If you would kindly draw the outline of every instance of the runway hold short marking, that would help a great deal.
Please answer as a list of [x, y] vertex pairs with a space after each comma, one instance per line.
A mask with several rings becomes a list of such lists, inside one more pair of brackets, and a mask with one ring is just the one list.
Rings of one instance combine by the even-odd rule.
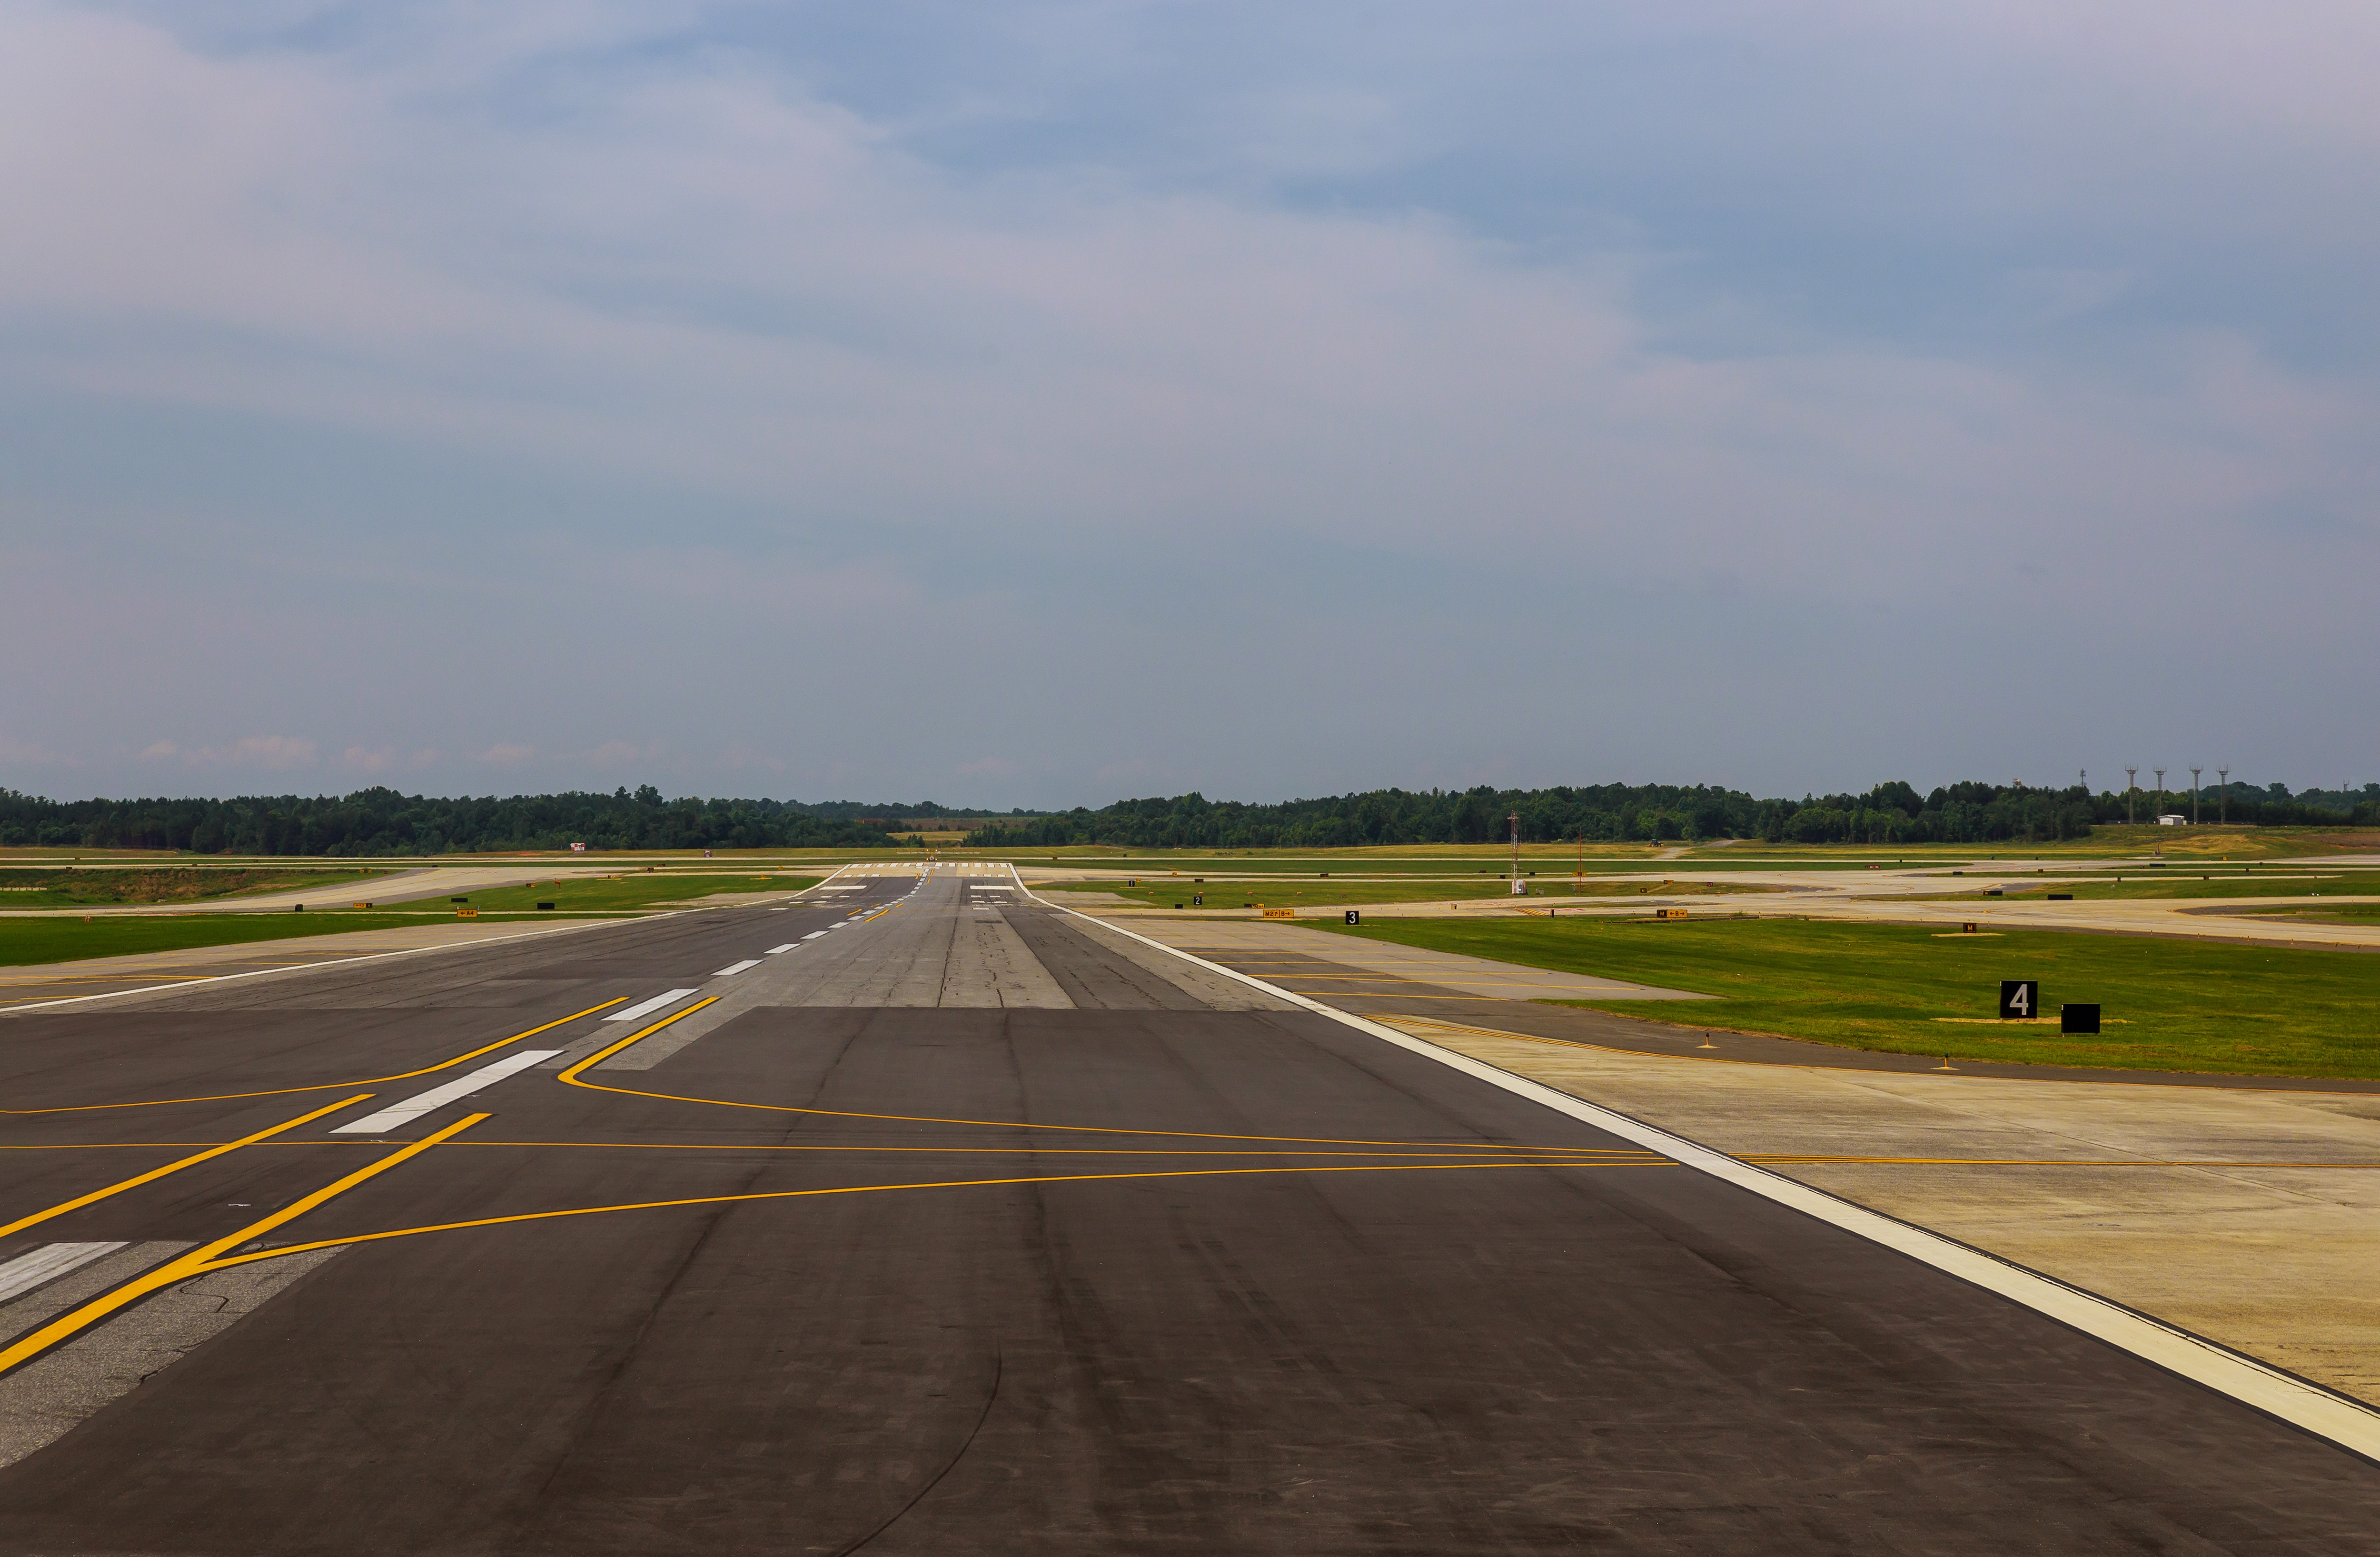
[[758, 959], [746, 959], [716, 971], [711, 977], [718, 978], [733, 976], [760, 965]]
[[334, 1128], [331, 1133], [380, 1134], [404, 1125], [438, 1108], [466, 1097], [509, 1076], [564, 1052], [560, 1050], [530, 1050], [520, 1052], [447, 1084], [395, 1104], [349, 1125]]
[[799, 943], [790, 943], [768, 949], [763, 955], [773, 955], [782, 954], [797, 948]]
[[672, 990], [604, 1017], [605, 1021], [629, 1021], [638, 1019], [686, 998], [698, 992], [695, 989], [684, 988]]

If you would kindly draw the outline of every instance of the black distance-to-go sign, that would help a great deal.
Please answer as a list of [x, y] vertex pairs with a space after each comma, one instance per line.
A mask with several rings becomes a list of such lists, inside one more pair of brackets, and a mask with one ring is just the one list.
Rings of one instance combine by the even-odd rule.
[[1360, 926], [1361, 918], [1360, 910], [1349, 909], [1344, 912], [1344, 924], [1351, 926]]
[[2039, 989], [2037, 980], [2003, 980], [2000, 986], [1998, 1016], [2004, 1019], [2031, 1019], [2039, 1014]]
[[2100, 1030], [2100, 1005], [2067, 1003], [2061, 1005], [2061, 1033], [2097, 1034]]
[[1203, 906], [1203, 894], [1193, 894], [1191, 900], [1192, 906]]

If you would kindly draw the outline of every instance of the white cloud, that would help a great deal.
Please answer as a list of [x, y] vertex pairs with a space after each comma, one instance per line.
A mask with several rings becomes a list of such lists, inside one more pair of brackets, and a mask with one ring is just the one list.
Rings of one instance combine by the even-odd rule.
[[[1036, 735], [1032, 782], [1213, 784], [1331, 725], [1330, 750], [1392, 763], [1404, 700], [1357, 684], [1318, 710], [1280, 686], [1263, 645], [1363, 654], [1487, 717], [1478, 686], [1509, 683], [1514, 710], [1554, 708], [1638, 645], [1612, 623], [1635, 600], [1751, 710], [1809, 696], [1808, 663], [1874, 686], [1804, 716], [1812, 744], [1882, 741], [1873, 710], [1897, 698], [1954, 712], [1891, 634], [2052, 607], [2066, 660], [2088, 665], [2220, 602], [2240, 670], [2354, 658], [2356, 583], [2379, 568], [2380, 393], [2353, 348], [2317, 368], [2277, 344], [2253, 311], [2295, 273], [2253, 271], [2209, 312], [2176, 301], [2175, 263], [2254, 232], [2260, 251], [2316, 254], [2355, 280], [2327, 308], [2350, 334], [2370, 266], [2373, 13], [2328, 5], [2103, 8], [1727, 3], [1670, 14], [1500, 9], [1459, 30], [1399, 14], [1214, 85], [1189, 68], [1155, 82], [1139, 132], [1208, 136], [1196, 145], [1085, 131], [1083, 83], [1035, 79], [1008, 100], [953, 94], [982, 148], [1028, 98], [1072, 152], [937, 162], [912, 119], [801, 86], [836, 74], [716, 32], [733, 21], [698, 8], [383, 9], [277, 43], [187, 41], [200, 22], [0, 3], [0, 388], [67, 419], [184, 410], [299, 460], [229, 458], [115, 509], [74, 483], [0, 513], [41, 546], [0, 596], [12, 623], [67, 629], [55, 582], [112, 547], [156, 632], [122, 644], [131, 663], [38, 717], [51, 746], [91, 749], [106, 724], [82, 711], [158, 688], [132, 729], [224, 697], [232, 729], [302, 720], [356, 772], [456, 780], [495, 762], [525, 783], [770, 772], [914, 793], [929, 775], [1021, 785], [1029, 771], [979, 752], [1014, 738], [994, 708], [880, 760], [920, 688], [944, 703], [995, 663], [1014, 703], [1081, 681], [1106, 688]], [[1971, 300], [1922, 290], [1910, 312], [1967, 309], [1992, 338], [1898, 328], [1888, 309], [1808, 319], [1771, 305], [1803, 275], [1975, 253]], [[1564, 67], [1553, 99], [1500, 91], [1522, 64], [1582, 60], [1687, 60], [1672, 112], [1694, 134], [1617, 136]], [[482, 521], [430, 497], [381, 529], [352, 515], [378, 492], [380, 463], [468, 470], [455, 486], [504, 485]], [[238, 579], [304, 580], [247, 614], [190, 611], [165, 536]], [[1689, 253], [1630, 201], [1701, 202], [1756, 234], [1725, 254]], [[194, 772], [305, 767], [311, 739], [144, 750]], [[1193, 638], [1084, 603], [1187, 590], [1232, 633]], [[667, 705], [674, 744], [614, 737], [616, 708]], [[1167, 728], [1218, 674], [1234, 686], [1196, 737]], [[743, 736], [755, 690], [803, 742]], [[1087, 75], [1132, 67], [1129, 36], [1109, 55], [1052, 52]], [[1632, 197], [1611, 146], [1681, 195]], [[249, 472], [328, 468], [320, 500]], [[1703, 67], [1756, 89], [1738, 103], [1691, 86]], [[1604, 246], [1526, 231], [1540, 206]], [[1427, 585], [1385, 614], [1365, 593], [1417, 578]], [[2349, 168], [2348, 200], [2292, 170]], [[1254, 604], [1284, 572], [1300, 598]], [[350, 603], [400, 581], [375, 618]]]

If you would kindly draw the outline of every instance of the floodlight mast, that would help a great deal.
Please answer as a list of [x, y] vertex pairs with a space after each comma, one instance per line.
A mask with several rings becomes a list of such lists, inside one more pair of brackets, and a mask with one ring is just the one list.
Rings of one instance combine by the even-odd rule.
[[2228, 768], [2218, 768], [2218, 825], [2228, 825]]
[[1511, 842], [1511, 895], [1518, 895], [1523, 894], [1520, 859], [1519, 821], [1517, 809], [1508, 814]]
[[2137, 766], [2128, 766], [2126, 770], [2128, 776], [2127, 799], [2127, 826], [2133, 824], [2134, 821], [2133, 804], [2137, 786], [2136, 783]]
[[2190, 770], [2192, 775], [2192, 826], [2196, 827], [2200, 821], [2199, 798], [2199, 779], [2203, 769], [2193, 765]]
[[2161, 825], [2164, 810], [2162, 779], [2165, 769], [2159, 768], [2154, 770], [2156, 782], [2156, 803], [2158, 819]]

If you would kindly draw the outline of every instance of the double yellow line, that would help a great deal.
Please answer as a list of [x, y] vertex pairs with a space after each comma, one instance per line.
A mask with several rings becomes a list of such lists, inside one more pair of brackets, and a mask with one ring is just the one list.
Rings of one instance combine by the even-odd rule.
[[[355, 1172], [240, 1230], [184, 1254], [98, 1297], [0, 1350], [0, 1373], [29, 1360], [118, 1310], [152, 1294], [233, 1262], [222, 1257], [492, 1116], [479, 1113]], [[0, 1236], [6, 1236], [285, 1133], [374, 1097], [363, 1091], [239, 1138], [1, 1224]], [[435, 1073], [620, 1004], [614, 999], [422, 1069], [380, 1079], [395, 1080]], [[352, 1082], [200, 1099], [164, 1100], [170, 1101], [222, 1101], [326, 1089]], [[602, 1051], [606, 1056], [655, 1028], [650, 1028]], [[13, 1113], [80, 1112], [84, 1109], [12, 1110]], [[154, 1104], [86, 1105], [105, 1108]]]
[[[364, 1167], [251, 1224], [178, 1257], [107, 1293], [25, 1336], [0, 1352], [0, 1374], [29, 1360], [120, 1309], [153, 1293], [227, 1265], [247, 1262], [221, 1257], [492, 1116], [479, 1113]], [[307, 1247], [338, 1247], [334, 1242]]]

